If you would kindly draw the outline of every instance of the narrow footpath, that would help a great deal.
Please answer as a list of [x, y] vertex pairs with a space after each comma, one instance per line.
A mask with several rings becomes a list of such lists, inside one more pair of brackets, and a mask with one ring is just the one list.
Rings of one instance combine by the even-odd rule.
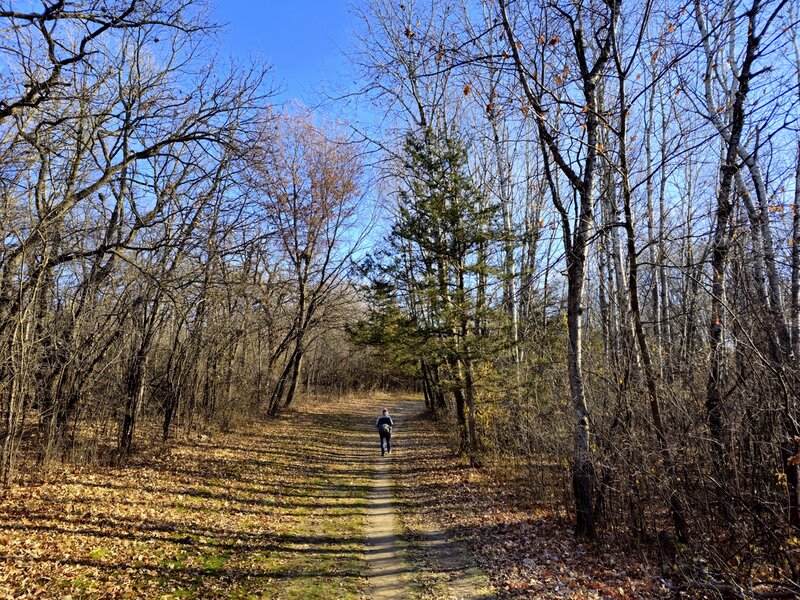
[[[431, 524], [430, 520], [423, 517], [434, 499], [425, 495], [431, 491], [413, 486], [420, 476], [413, 468], [417, 446], [424, 437], [417, 426], [424, 417], [422, 403], [410, 401], [396, 401], [388, 403], [395, 424], [392, 452], [384, 457], [380, 456], [377, 433], [370, 452], [374, 452], [375, 467], [368, 505], [367, 527], [368, 531], [367, 557], [371, 599], [378, 600], [417, 598], [444, 600], [487, 600], [494, 597], [488, 590], [488, 579], [476, 567], [464, 547], [451, 537], [449, 533]], [[395, 498], [395, 487], [402, 490], [414, 490], [413, 497]], [[377, 418], [379, 406], [370, 406], [374, 413]], [[414, 527], [405, 528], [406, 522]]]
[[393, 502], [393, 487], [390, 468], [391, 454], [384, 457], [379, 457], [369, 496], [367, 519], [367, 555], [368, 569], [367, 573], [370, 585], [371, 597], [375, 600], [410, 598], [407, 582], [407, 568], [400, 555], [401, 548], [400, 541], [396, 533], [397, 522]]

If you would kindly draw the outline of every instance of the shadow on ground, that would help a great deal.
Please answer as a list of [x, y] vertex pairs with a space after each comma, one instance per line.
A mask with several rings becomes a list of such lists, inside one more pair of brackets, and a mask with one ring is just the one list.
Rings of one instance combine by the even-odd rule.
[[66, 470], [60, 482], [10, 489], [0, 503], [0, 558], [3, 562], [0, 596], [15, 597], [34, 592], [41, 597], [176, 597], [361, 598], [365, 588], [364, 516], [373, 467], [372, 417], [360, 414], [364, 400], [315, 405], [264, 423], [253, 423], [246, 431], [191, 444], [176, 444], [158, 460], [124, 469]]

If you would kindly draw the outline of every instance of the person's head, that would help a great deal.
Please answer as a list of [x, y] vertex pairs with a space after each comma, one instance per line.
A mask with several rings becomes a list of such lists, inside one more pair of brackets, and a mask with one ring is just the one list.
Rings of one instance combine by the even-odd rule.
[[385, 415], [389, 414], [388, 413], [388, 408], [383, 408], [382, 410], [382, 414]]

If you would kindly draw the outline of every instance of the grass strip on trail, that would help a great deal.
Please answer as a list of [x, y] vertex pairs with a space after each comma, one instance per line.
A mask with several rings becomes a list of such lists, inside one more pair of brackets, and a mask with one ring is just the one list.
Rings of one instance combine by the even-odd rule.
[[372, 445], [371, 431], [353, 427], [365, 418], [348, 403], [324, 403], [263, 423], [256, 423], [240, 433], [222, 434], [203, 441], [174, 443], [156, 459], [141, 460], [125, 468], [92, 468], [63, 470], [54, 482], [10, 488], [0, 500], [0, 597], [93, 598], [361, 598], [365, 592], [364, 518], [372, 472], [366, 447]]

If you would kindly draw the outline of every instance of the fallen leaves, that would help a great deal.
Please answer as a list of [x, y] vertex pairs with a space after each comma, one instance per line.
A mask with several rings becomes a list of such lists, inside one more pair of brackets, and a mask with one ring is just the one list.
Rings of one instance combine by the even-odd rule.
[[411, 447], [404, 449], [404, 460], [398, 463], [397, 487], [400, 506], [410, 507], [399, 515], [411, 535], [430, 530], [443, 530], [466, 541], [480, 565], [489, 574], [496, 593], [503, 598], [654, 598], [660, 595], [660, 583], [656, 573], [644, 564], [639, 556], [625, 554], [616, 549], [593, 548], [577, 542], [569, 525], [551, 508], [531, 504], [522, 481], [510, 481], [492, 469], [468, 470], [447, 448], [448, 437], [427, 420], [419, 419], [413, 422], [415, 433]]
[[137, 456], [129, 468], [61, 469], [49, 484], [10, 487], [0, 502], [0, 597], [29, 598], [172, 598], [283, 597], [292, 590], [295, 597], [317, 597], [360, 598], [365, 585], [362, 575], [364, 558], [360, 534], [363, 499], [369, 474], [352, 474], [333, 454], [344, 454], [353, 439], [342, 435], [342, 424], [334, 414], [342, 407], [325, 405], [313, 412], [292, 414], [236, 433], [178, 443], [156, 456]]

